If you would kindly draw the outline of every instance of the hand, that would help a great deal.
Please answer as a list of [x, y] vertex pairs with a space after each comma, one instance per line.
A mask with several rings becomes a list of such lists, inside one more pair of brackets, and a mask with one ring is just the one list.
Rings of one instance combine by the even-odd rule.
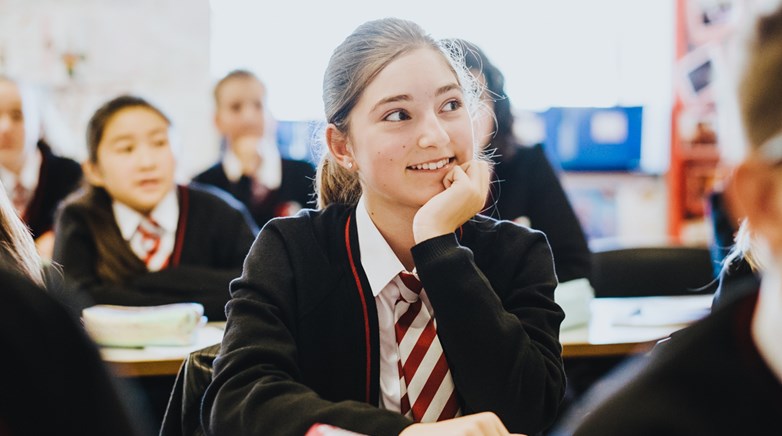
[[41, 235], [35, 240], [35, 244], [39, 255], [42, 259], [46, 260], [50, 260], [53, 254], [54, 240], [54, 232], [50, 230], [46, 232]]
[[260, 167], [262, 161], [262, 157], [260, 151], [260, 145], [261, 137], [253, 135], [249, 135], [247, 136], [241, 136], [235, 139], [231, 145], [232, 150], [242, 164], [242, 174], [246, 176], [251, 177], [255, 175]]
[[443, 182], [444, 191], [434, 196], [421, 207], [414, 217], [413, 224], [414, 239], [416, 243], [442, 235], [454, 232], [461, 225], [483, 209], [488, 193], [490, 178], [490, 170], [487, 161], [473, 160], [455, 167], [445, 175]]
[[414, 424], [401, 431], [400, 436], [424, 436], [429, 435], [468, 436], [502, 436], [511, 435], [496, 415], [490, 412], [485, 412], [477, 414], [470, 415], [434, 423], [418, 424]]

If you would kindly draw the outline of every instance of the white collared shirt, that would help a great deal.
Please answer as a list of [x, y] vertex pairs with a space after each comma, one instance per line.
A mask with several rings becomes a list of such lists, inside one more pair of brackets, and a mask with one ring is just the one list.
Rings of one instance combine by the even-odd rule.
[[39, 179], [42, 160], [42, 155], [39, 149], [36, 148], [33, 153], [30, 153], [25, 160], [20, 173], [18, 176], [4, 167], [0, 166], [0, 178], [10, 199], [14, 197], [13, 192], [16, 185], [17, 181], [29, 192], [31, 197], [37, 187]]
[[[279, 188], [281, 184], [282, 174], [282, 159], [275, 143], [264, 139], [260, 144], [262, 159], [261, 164], [257, 171], [255, 178], [264, 186], [270, 190], [275, 190]], [[234, 183], [240, 179], [243, 173], [241, 161], [228, 146], [224, 154], [222, 165], [227, 178], [230, 182]]]
[[[377, 306], [379, 333], [380, 372], [379, 376], [380, 386], [379, 406], [384, 409], [400, 412], [400, 377], [398, 369], [399, 352], [396, 340], [394, 312], [394, 307], [400, 296], [399, 286], [403, 286], [399, 277], [400, 272], [406, 271], [404, 267], [375, 225], [368, 213], [363, 195], [356, 206], [356, 221], [359, 249], [361, 254], [361, 263], [371, 288]], [[424, 305], [434, 317], [433, 311], [424, 291], [421, 295]]]
[[[179, 205], [175, 187], [169, 191], [152, 211], [149, 215], [163, 230], [161, 237], [160, 246], [158, 250], [162, 257], [167, 259], [173, 251], [175, 242], [177, 227], [179, 219]], [[114, 216], [123, 238], [129, 243], [136, 233], [139, 225], [145, 216], [132, 208], [118, 201], [113, 201], [112, 205]], [[146, 252], [138, 250], [133, 244], [129, 244], [138, 257], [143, 260], [146, 255]]]

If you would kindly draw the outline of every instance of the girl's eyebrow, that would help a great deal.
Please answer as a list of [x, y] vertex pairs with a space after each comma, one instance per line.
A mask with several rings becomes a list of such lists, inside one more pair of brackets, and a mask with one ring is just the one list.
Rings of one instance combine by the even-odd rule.
[[[384, 104], [396, 102], [401, 101], [408, 101], [413, 100], [411, 96], [407, 94], [398, 95], [386, 97], [380, 100], [372, 107], [371, 112], [375, 111], [378, 107]], [[461, 89], [457, 83], [449, 83], [449, 84], [442, 86], [435, 91], [435, 96], [438, 97], [446, 93], [455, 89]]]

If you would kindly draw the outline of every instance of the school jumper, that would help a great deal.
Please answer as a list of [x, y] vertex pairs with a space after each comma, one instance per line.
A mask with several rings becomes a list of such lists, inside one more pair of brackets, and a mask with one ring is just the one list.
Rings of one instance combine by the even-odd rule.
[[760, 355], [751, 336], [750, 325], [758, 294], [753, 293], [715, 312], [707, 318], [676, 334], [654, 352], [649, 362], [642, 362], [640, 374], [636, 364], [612, 377], [630, 380], [607, 400], [599, 398], [597, 392], [584, 400], [585, 406], [575, 410], [562, 428], [551, 434], [558, 435], [754, 435], [779, 433], [782, 408], [782, 381], [776, 377]]
[[[53, 259], [63, 265], [65, 288], [77, 292], [86, 292], [94, 303], [143, 306], [193, 301], [203, 304], [209, 320], [225, 320], [224, 307], [229, 298], [228, 283], [240, 275], [242, 263], [254, 238], [256, 227], [243, 207], [224, 193], [213, 188], [181, 185], [178, 189], [179, 217], [174, 248], [167, 267], [157, 272], [147, 272], [126, 283], [108, 283], [101, 281], [96, 272], [96, 249], [93, 241], [96, 236], [90, 233], [82, 206], [74, 203], [68, 204], [59, 213]], [[108, 213], [112, 213], [110, 202], [106, 206]], [[115, 224], [114, 228], [120, 238], [119, 229]]]
[[[316, 421], [371, 435], [395, 435], [413, 423], [397, 412], [378, 408], [380, 392], [378, 319], [374, 298], [361, 264], [361, 255], [372, 255], [358, 252], [354, 207], [333, 205], [321, 211], [305, 210], [293, 217], [271, 220], [251, 248], [242, 276], [231, 284], [232, 299], [226, 307], [229, 318], [220, 356], [214, 362], [214, 377], [203, 400], [202, 423], [208, 434], [302, 435]], [[510, 430], [533, 434], [547, 427], [555, 418], [565, 387], [558, 328], [565, 315], [552, 298], [556, 281], [549, 247], [542, 233], [477, 215], [453, 234], [443, 235], [417, 244], [412, 250], [417, 272], [434, 309], [439, 338], [447, 358], [464, 415], [493, 410]]]
[[40, 236], [53, 228], [55, 212], [60, 203], [65, 197], [78, 188], [82, 179], [81, 165], [70, 159], [54, 155], [48, 145], [41, 141], [37, 145], [41, 153], [42, 159], [38, 183], [22, 219], [29, 226], [34, 239]]
[[226, 175], [222, 162], [218, 162], [203, 172], [194, 177], [193, 181], [218, 187], [232, 195], [246, 206], [258, 226], [263, 227], [271, 218], [289, 215], [284, 209], [291, 203], [295, 203], [299, 208], [311, 207], [314, 193], [313, 182], [315, 172], [311, 164], [301, 161], [282, 159], [282, 177], [280, 187], [271, 191], [260, 205], [253, 205], [252, 198], [252, 187], [251, 178], [244, 175], [236, 182], [231, 182]]
[[493, 217], [513, 221], [520, 217], [528, 217], [530, 227], [545, 232], [553, 253], [558, 281], [564, 282], [580, 278], [589, 278], [591, 274], [591, 254], [581, 225], [554, 170], [546, 157], [541, 145], [532, 147], [514, 146], [512, 156], [495, 156], [494, 176], [489, 201], [488, 213]]

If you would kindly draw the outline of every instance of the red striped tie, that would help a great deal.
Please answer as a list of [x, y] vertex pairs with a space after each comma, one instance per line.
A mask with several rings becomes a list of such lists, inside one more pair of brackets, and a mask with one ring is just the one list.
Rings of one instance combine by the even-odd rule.
[[422, 293], [422, 284], [413, 274], [403, 272], [399, 274], [404, 286], [400, 286], [400, 297], [395, 306], [395, 329], [400, 358], [399, 362], [401, 406], [401, 413], [417, 422], [434, 422], [454, 418], [460, 414], [457, 396], [449, 368], [436, 331], [436, 324], [427, 306], [420, 297]]
[[154, 264], [161, 262], [158, 260], [154, 263], [153, 262], [159, 250], [161, 242], [161, 235], [162, 229], [156, 221], [151, 218], [143, 218], [137, 229], [137, 233], [140, 237], [140, 244], [145, 254], [142, 260], [143, 260], [149, 269], [154, 270], [159, 269], [166, 265], [161, 266]]

